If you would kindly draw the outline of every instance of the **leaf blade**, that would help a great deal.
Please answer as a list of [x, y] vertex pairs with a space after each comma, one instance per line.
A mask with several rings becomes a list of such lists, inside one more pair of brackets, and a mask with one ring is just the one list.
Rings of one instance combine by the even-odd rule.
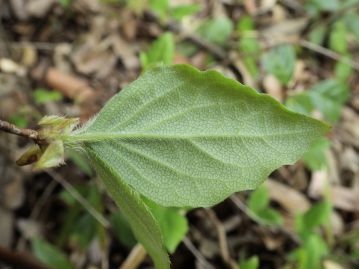
[[170, 269], [170, 264], [166, 250], [164, 248], [164, 244], [159, 226], [137, 192], [136, 192], [118, 176], [118, 174], [109, 167], [98, 157], [95, 151], [88, 149], [87, 151], [94, 163], [96, 170], [100, 176], [110, 194], [130, 224], [136, 237], [142, 244], [153, 260], [157, 269]]
[[106, 164], [113, 167], [120, 176], [137, 191], [152, 200], [164, 206], [209, 206], [217, 203], [236, 191], [254, 188], [262, 182], [270, 172], [284, 164], [291, 164], [298, 160], [313, 141], [329, 129], [326, 125], [315, 120], [289, 111], [271, 97], [257, 93], [252, 89], [227, 78], [215, 71], [201, 72], [185, 64], [151, 69], [109, 101], [95, 119], [78, 131], [67, 138], [71, 142], [84, 142], [84, 147], [95, 151]]

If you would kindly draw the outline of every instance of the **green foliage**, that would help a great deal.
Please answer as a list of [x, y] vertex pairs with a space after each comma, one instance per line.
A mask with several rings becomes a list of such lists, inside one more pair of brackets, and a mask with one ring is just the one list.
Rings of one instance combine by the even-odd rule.
[[249, 72], [253, 77], [257, 77], [259, 73], [257, 66], [257, 62], [260, 51], [260, 45], [256, 37], [253, 36], [254, 27], [254, 23], [251, 17], [245, 15], [238, 23], [237, 27], [237, 31], [238, 31], [240, 35], [239, 44], [239, 51], [244, 54], [241, 58]]
[[335, 123], [339, 119], [341, 112], [343, 106], [347, 100], [349, 96], [349, 90], [345, 83], [338, 80], [332, 79], [322, 81], [315, 85], [309, 90], [305, 92], [289, 97], [286, 102], [287, 106], [294, 111], [305, 114], [310, 115], [313, 110], [315, 109], [321, 112], [322, 116], [331, 123]]
[[303, 239], [307, 238], [310, 234], [314, 232], [316, 228], [317, 228], [321, 225], [325, 224], [329, 219], [332, 208], [331, 204], [330, 203], [326, 201], [322, 201], [313, 206], [306, 212], [302, 215], [299, 215], [296, 220], [296, 229]]
[[347, 100], [349, 96], [349, 90], [347, 86], [343, 83], [337, 80], [331, 79], [317, 83], [309, 92], [309, 95], [315, 107], [319, 110], [326, 120], [327, 120], [331, 123], [335, 123], [339, 119], [341, 112], [342, 107]]
[[329, 148], [331, 144], [329, 140], [325, 138], [321, 138], [313, 144], [309, 150], [303, 156], [303, 160], [306, 166], [310, 168], [312, 170], [320, 170], [325, 167], [327, 163], [325, 154], [326, 152]]
[[328, 254], [328, 248], [326, 244], [321, 237], [317, 234], [312, 234], [308, 239], [304, 241], [303, 245], [295, 250], [292, 255], [292, 259], [297, 263], [295, 268], [300, 269], [311, 269], [315, 268], [318, 269], [322, 269], [322, 260], [324, 256]]
[[82, 172], [84, 172], [86, 175], [91, 176], [93, 175], [93, 170], [89, 163], [88, 159], [87, 158], [82, 152], [69, 148], [66, 149], [66, 154], [70, 160], [80, 168]]
[[39, 88], [33, 92], [33, 97], [37, 105], [38, 104], [43, 104], [48, 102], [57, 101], [61, 101], [63, 98], [62, 94], [60, 92], [54, 91], [50, 91], [45, 89]]
[[160, 226], [164, 240], [165, 245], [167, 249], [170, 253], [174, 253], [178, 245], [184, 238], [188, 230], [188, 225], [186, 217], [182, 214], [179, 209], [173, 208], [163, 207], [152, 202], [148, 200], [146, 203], [149, 207], [151, 212], [154, 216], [158, 222]]
[[68, 259], [67, 257], [61, 250], [47, 242], [43, 240], [38, 238], [35, 238], [31, 240], [31, 246], [33, 254], [42, 262], [47, 265], [51, 268], [56, 269], [73, 269], [75, 268]]
[[175, 51], [175, 45], [174, 41], [173, 36], [172, 34], [168, 32], [169, 33], [165, 33], [154, 42], [146, 53], [141, 53], [140, 56], [141, 63], [143, 68], [146, 69], [154, 65], [163, 64], [171, 64], [173, 60]]
[[258, 256], [252, 256], [251, 258], [244, 260], [240, 260], [239, 267], [239, 269], [259, 269], [259, 266], [260, 264]]
[[347, 35], [346, 25], [345, 25], [344, 21], [337, 21], [333, 26], [333, 28], [330, 34], [329, 45], [330, 49], [331, 49], [339, 53], [343, 53], [343, 54], [348, 52]]
[[70, 7], [70, 6], [72, 2], [72, 0], [58, 0], [58, 1], [63, 8], [67, 8]]
[[[40, 132], [52, 143], [64, 143], [68, 147], [82, 147], [87, 154], [106, 187], [130, 225], [137, 240], [142, 243], [154, 261], [157, 269], [169, 269], [169, 261], [164, 245], [172, 252], [183, 237], [187, 228], [184, 217], [173, 209], [150, 205], [152, 212], [140, 194], [163, 206], [187, 206], [191, 207], [210, 206], [221, 201], [236, 191], [252, 189], [259, 185], [268, 176], [270, 172], [284, 164], [294, 163], [309, 147], [315, 141], [328, 131], [328, 126], [316, 120], [289, 111], [268, 95], [259, 94], [254, 90], [224, 76], [215, 71], [201, 72], [188, 65], [153, 67], [111, 99], [95, 118], [82, 127], [72, 131], [77, 120], [51, 116], [45, 118], [40, 122], [44, 129]], [[277, 219], [274, 213], [268, 209], [260, 212], [260, 216], [266, 220]], [[169, 228], [174, 222], [178, 227], [175, 232]]]
[[201, 7], [199, 5], [195, 4], [188, 4], [186, 5], [181, 5], [173, 7], [170, 11], [170, 16], [175, 20], [179, 21], [185, 17], [188, 16], [192, 15], [196, 13], [200, 10]]
[[[71, 246], [75, 246], [83, 250], [85, 250], [96, 237], [101, 237], [103, 232], [103, 226], [94, 219], [87, 211], [83, 209], [82, 205], [78, 203], [70, 193], [66, 191], [60, 192], [60, 197], [68, 206], [65, 217], [65, 222], [60, 232], [57, 243], [59, 246], [63, 246], [67, 241]], [[103, 207], [100, 194], [97, 187], [93, 185], [86, 185], [84, 186], [77, 186], [76, 189], [89, 203], [94, 208], [101, 213]]]
[[306, 8], [309, 14], [316, 15], [317, 15], [321, 12], [332, 12], [338, 10], [341, 6], [339, 0], [310, 0], [306, 2]]
[[264, 54], [263, 59], [263, 66], [265, 70], [269, 73], [274, 75], [282, 84], [287, 85], [291, 79], [294, 71], [296, 59], [296, 53], [294, 47], [291, 45], [287, 44], [276, 47], [272, 48], [268, 53]]
[[209, 20], [208, 20], [201, 24], [199, 28], [197, 30], [198, 34], [204, 38], [205, 39], [213, 43], [220, 45], [224, 45], [224, 44], [229, 38], [233, 30], [233, 24], [231, 20], [227, 17], [221, 16], [223, 17], [219, 17]]
[[289, 97], [286, 101], [286, 106], [291, 110], [295, 112], [310, 116], [313, 110], [314, 110], [314, 106], [308, 92], [304, 92]]
[[101, 156], [99, 151], [88, 147], [86, 150], [92, 160], [96, 170], [103, 181], [108, 191], [129, 223], [137, 240], [141, 243], [152, 258], [157, 269], [170, 269], [170, 262], [166, 251], [164, 247], [164, 243], [159, 225], [138, 193], [133, 190], [121, 177], [116, 171], [112, 165], [107, 163]]
[[159, 15], [162, 19], [166, 18], [167, 12], [169, 8], [169, 0], [147, 0], [149, 1], [149, 5], [152, 11], [153, 11]]
[[[258, 94], [253, 90], [225, 77], [214, 71], [202, 72], [185, 65], [151, 69], [110, 101], [93, 121], [65, 138], [67, 143], [83, 142], [84, 150], [92, 152], [137, 191], [152, 200], [165, 206], [209, 206], [219, 202], [236, 191], [254, 188], [262, 182], [271, 171], [284, 164], [295, 162], [309, 147], [314, 141], [327, 131], [327, 126], [315, 120], [288, 111], [270, 96]], [[251, 181], [243, 180], [250, 177]]]
[[111, 215], [111, 218], [110, 218], [113, 229], [114, 234], [119, 241], [124, 245], [130, 249], [131, 248], [135, 245], [137, 241], [134, 235], [128, 222], [121, 212], [119, 211]]
[[21, 128], [24, 128], [28, 126], [28, 121], [25, 116], [24, 116], [20, 114], [14, 114], [10, 117], [9, 121], [13, 124]]
[[279, 212], [278, 212], [270, 207], [269, 203], [270, 201], [267, 187], [264, 185], [262, 185], [253, 192], [251, 194], [248, 201], [248, 207], [255, 216], [254, 216], [256, 220], [264, 224], [270, 225], [277, 224], [277, 225], [282, 224], [283, 220]]
[[298, 215], [296, 221], [296, 229], [298, 234], [303, 242], [301, 246], [294, 251], [291, 256], [292, 260], [296, 262], [298, 269], [309, 269], [316, 268], [320, 269], [323, 268], [321, 264], [323, 257], [328, 254], [329, 251], [325, 241], [322, 238], [316, 231], [320, 226], [328, 223], [330, 216], [332, 208], [331, 204], [327, 201], [323, 201], [318, 203], [311, 207], [308, 211], [303, 214]]

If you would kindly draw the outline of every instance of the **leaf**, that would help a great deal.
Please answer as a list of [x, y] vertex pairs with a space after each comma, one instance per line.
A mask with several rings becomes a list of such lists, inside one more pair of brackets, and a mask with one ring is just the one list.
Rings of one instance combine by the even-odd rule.
[[174, 253], [178, 245], [184, 238], [188, 230], [188, 225], [186, 217], [179, 213], [179, 209], [173, 208], [163, 207], [152, 202], [148, 200], [147, 205], [149, 206], [150, 210], [159, 224], [163, 235], [164, 241], [166, 247], [170, 253]]
[[[116, 175], [118, 182], [125, 186], [127, 191], [134, 195], [128, 184], [136, 191], [160, 205], [180, 207], [184, 206], [197, 207], [214, 205], [237, 191], [252, 189], [260, 185], [273, 170], [284, 164], [292, 164], [306, 152], [312, 143], [328, 130], [328, 126], [316, 120], [289, 111], [268, 95], [259, 94], [252, 89], [227, 78], [215, 71], [201, 72], [187, 65], [178, 65], [151, 69], [109, 101], [97, 116], [82, 128], [62, 138], [70, 145], [82, 142], [84, 150], [90, 152], [92, 157], [99, 167], [106, 166], [106, 176]], [[110, 191], [114, 192], [111, 182], [108, 183]]]
[[54, 246], [41, 239], [37, 238], [33, 239], [32, 239], [31, 243], [32, 251], [37, 258], [42, 262], [47, 265], [51, 268], [58, 269], [73, 269], [75, 268], [70, 262], [67, 257], [61, 250]]
[[286, 106], [291, 110], [295, 112], [300, 113], [306, 115], [310, 115], [314, 108], [312, 101], [308, 93], [306, 92], [302, 93], [300, 93], [289, 97], [286, 101]]
[[141, 63], [144, 69], [146, 69], [151, 66], [153, 65], [160, 64], [171, 64], [173, 60], [174, 56], [175, 48], [175, 44], [173, 39], [173, 35], [170, 33], [165, 33], [154, 42], [150, 48], [147, 53], [141, 53], [140, 56]]
[[256, 213], [257, 220], [261, 223], [267, 225], [280, 225], [283, 223], [283, 219], [281, 214], [276, 210], [269, 207], [268, 207]]
[[42, 104], [53, 101], [61, 101], [63, 98], [62, 94], [60, 92], [45, 90], [47, 89], [38, 88], [40, 89], [36, 89], [33, 93], [33, 96], [36, 104]]
[[329, 148], [331, 144], [329, 140], [325, 138], [321, 138], [316, 142], [314, 143], [308, 151], [304, 154], [302, 158], [304, 162], [311, 170], [316, 171], [314, 170], [319, 170], [326, 166], [327, 163], [325, 153]]
[[213, 20], [208, 20], [201, 24], [199, 28], [197, 30], [198, 34], [202, 36], [205, 39], [211, 42], [215, 43], [219, 45], [223, 45], [229, 38], [233, 30], [233, 22], [227, 17], [223, 16], [212, 19]]
[[333, 28], [330, 34], [329, 41], [329, 45], [330, 49], [342, 54], [346, 54], [348, 52], [347, 33], [346, 27], [344, 21], [337, 21], [333, 26]]
[[124, 245], [130, 249], [135, 246], [136, 242], [137, 242], [134, 236], [130, 226], [128, 222], [121, 212], [117, 212], [111, 215], [111, 223], [113, 228], [114, 234], [119, 241]]
[[267, 187], [263, 185], [262, 185], [256, 189], [256, 190], [252, 192], [249, 198], [248, 205], [249, 209], [253, 211], [255, 213], [257, 213], [263, 209], [267, 208], [269, 203], [269, 197]]
[[164, 19], [166, 17], [170, 2], [169, 0], [149, 0], [149, 5], [152, 11], [153, 11], [158, 14], [161, 18], [162, 19]]
[[159, 225], [150, 212], [138, 193], [133, 190], [120, 176], [111, 164], [111, 166], [101, 157], [100, 153], [93, 149], [87, 148], [89, 155], [92, 160], [96, 170], [101, 178], [112, 197], [131, 226], [132, 229], [135, 236], [144, 247], [154, 261], [156, 269], [170, 269], [170, 264], [169, 259], [165, 249]]
[[316, 204], [309, 209], [303, 216], [303, 223], [306, 230], [310, 230], [310, 231], [328, 221], [332, 208], [331, 204], [327, 201], [323, 201]]
[[250, 258], [245, 260], [241, 260], [239, 264], [239, 268], [242, 269], [258, 269], [259, 267], [259, 260], [258, 256], [253, 256]]
[[334, 123], [339, 119], [341, 112], [342, 106], [347, 100], [349, 96], [349, 89], [345, 84], [340, 82], [336, 80], [331, 79], [327, 80], [321, 82], [317, 84], [310, 90], [309, 95], [311, 99], [313, 104], [322, 114], [329, 122]]
[[170, 11], [171, 17], [174, 19], [179, 21], [185, 17], [193, 14], [198, 12], [201, 8], [200, 5], [196, 4], [182, 4], [184, 5], [180, 5], [173, 7]]
[[287, 85], [291, 79], [293, 74], [295, 65], [296, 57], [295, 48], [291, 45], [282, 45], [272, 49], [269, 53], [264, 54], [263, 59], [263, 65], [265, 70], [269, 73], [274, 75], [280, 81], [285, 85]]
[[265, 185], [261, 185], [261, 186], [251, 193], [248, 203], [248, 207], [252, 212], [255, 215], [253, 216], [255, 220], [260, 222], [260, 223], [269, 225], [276, 224], [281, 224], [283, 220], [279, 212], [269, 207], [269, 202], [270, 202], [268, 190], [266, 186]]

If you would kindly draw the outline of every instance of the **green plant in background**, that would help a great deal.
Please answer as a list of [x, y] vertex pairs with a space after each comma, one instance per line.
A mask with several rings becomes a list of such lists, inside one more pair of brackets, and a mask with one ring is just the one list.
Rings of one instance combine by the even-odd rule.
[[262, 60], [264, 69], [269, 73], [274, 75], [283, 85], [287, 85], [290, 81], [293, 75], [295, 66], [296, 58], [296, 53], [293, 45], [286, 44], [285, 45], [281, 45], [273, 48], [268, 52], [264, 54]]
[[[41, 129], [35, 141], [41, 141], [43, 146], [36, 149], [39, 161], [34, 166], [39, 169], [58, 165], [63, 162], [63, 148], [80, 148], [85, 151], [106, 187], [130, 225], [136, 238], [153, 258], [156, 268], [170, 268], [166, 248], [173, 250], [187, 229], [185, 221], [176, 209], [161, 209], [161, 207], [197, 207], [214, 205], [237, 191], [252, 189], [261, 184], [272, 171], [284, 164], [291, 164], [298, 160], [309, 148], [311, 144], [329, 130], [328, 126], [319, 121], [290, 111], [269, 96], [260, 94], [254, 90], [224, 76], [215, 71], [201, 72], [187, 64], [152, 68], [110, 100], [96, 117], [83, 126], [76, 128], [78, 120], [52, 116], [44, 117], [40, 122]], [[181, 234], [167, 230], [172, 218], [181, 223]], [[156, 218], [164, 218], [166, 222], [158, 222]], [[24, 156], [29, 157], [32, 151]]]
[[323, 201], [318, 203], [311, 207], [308, 211], [303, 214], [298, 215], [296, 221], [296, 229], [297, 233], [302, 241], [301, 246], [296, 249], [290, 256], [290, 260], [295, 261], [296, 266], [293, 268], [302, 269], [310, 269], [315, 268], [319, 269], [323, 268], [322, 265], [323, 258], [329, 253], [329, 249], [326, 243], [318, 232], [319, 227], [328, 224], [332, 210], [332, 206], [328, 201]]
[[257, 64], [258, 57], [261, 50], [260, 45], [254, 33], [255, 28], [254, 26], [254, 22], [252, 18], [248, 16], [243, 16], [240, 20], [237, 25], [237, 31], [240, 36], [238, 45], [240, 53], [244, 54], [241, 58], [243, 61], [250, 74], [255, 78], [259, 75]]
[[63, 95], [59, 92], [55, 91], [50, 91], [46, 89], [41, 88], [37, 88], [32, 94], [36, 104], [43, 104], [49, 102], [60, 101], [63, 99]]
[[175, 44], [174, 39], [172, 33], [165, 33], [152, 43], [150, 47], [147, 52], [141, 52], [140, 57], [141, 64], [144, 70], [152, 66], [156, 65], [165, 64], [167, 65], [172, 63], [175, 53]]
[[228, 17], [223, 16], [210, 19], [205, 21], [198, 27], [197, 32], [200, 36], [212, 43], [220, 45], [224, 45], [225, 43], [229, 38], [233, 31], [233, 23]]
[[252, 218], [253, 218], [257, 221], [262, 224], [271, 225], [281, 225], [283, 222], [283, 220], [280, 213], [274, 209], [270, 207], [269, 202], [270, 204], [268, 189], [265, 185], [261, 185], [261, 186], [251, 193], [248, 200], [248, 208], [251, 214], [253, 214]]
[[37, 258], [46, 265], [50, 266], [51, 268], [58, 269], [75, 269], [75, 268], [72, 264], [67, 257], [65, 253], [63, 253], [60, 249], [53, 245], [39, 238], [35, 238], [31, 240], [31, 245], [32, 251]]
[[260, 263], [258, 256], [253, 256], [248, 259], [242, 259], [239, 264], [239, 269], [259, 269]]

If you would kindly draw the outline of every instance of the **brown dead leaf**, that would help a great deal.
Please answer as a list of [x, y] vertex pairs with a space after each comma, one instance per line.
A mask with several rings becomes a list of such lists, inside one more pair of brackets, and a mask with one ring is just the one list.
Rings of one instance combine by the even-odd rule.
[[306, 197], [300, 192], [290, 187], [272, 179], [268, 179], [265, 184], [268, 186], [270, 198], [277, 202], [284, 208], [292, 215], [299, 213], [303, 213], [310, 208], [310, 203]]

